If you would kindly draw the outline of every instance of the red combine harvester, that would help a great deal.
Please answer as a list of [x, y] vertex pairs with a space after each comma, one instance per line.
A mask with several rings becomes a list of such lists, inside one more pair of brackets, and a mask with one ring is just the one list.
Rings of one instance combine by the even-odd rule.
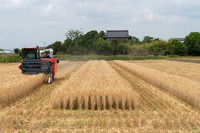
[[52, 83], [53, 80], [56, 73], [59, 61], [59, 59], [55, 58], [53, 58], [53, 49], [50, 49], [40, 50], [39, 46], [35, 46], [37, 47], [26, 47], [22, 48], [22, 52], [21, 52], [20, 56], [22, 56], [22, 61], [20, 66], [17, 67], [22, 70], [22, 74], [34, 75], [37, 74], [44, 73], [46, 76], [47, 81], [48, 79], [48, 83]]

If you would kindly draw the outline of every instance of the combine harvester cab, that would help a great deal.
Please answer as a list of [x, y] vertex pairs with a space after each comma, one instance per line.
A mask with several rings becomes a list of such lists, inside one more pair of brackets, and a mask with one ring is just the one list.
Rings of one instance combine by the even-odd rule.
[[51, 49], [39, 50], [41, 49], [37, 46], [38, 47], [22, 48], [22, 52], [21, 52], [20, 56], [22, 56], [22, 61], [20, 66], [17, 67], [22, 70], [22, 74], [34, 75], [42, 73], [46, 75], [46, 79], [48, 80], [48, 83], [52, 83], [53, 80], [56, 73], [59, 61], [57, 58], [53, 58], [53, 49]]

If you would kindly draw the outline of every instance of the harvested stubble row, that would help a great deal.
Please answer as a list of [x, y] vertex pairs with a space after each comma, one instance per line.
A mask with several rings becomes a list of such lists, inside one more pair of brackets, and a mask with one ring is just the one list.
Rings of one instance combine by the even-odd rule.
[[180, 98], [185, 100], [194, 106], [198, 108], [200, 108], [200, 83], [196, 82], [186, 78], [169, 74], [165, 72], [163, 72], [153, 69], [149, 68], [133, 63], [129, 63], [125, 61], [114, 61], [117, 65], [125, 69], [139, 77], [144, 80], [154, 85], [171, 93]]
[[76, 72], [71, 76], [69, 80], [67, 80], [61, 85], [53, 96], [53, 106], [71, 110], [76, 109], [102, 110], [115, 108], [116, 109], [130, 109], [128, 110], [134, 109], [137, 103], [138, 95], [133, 89], [130, 83], [128, 82], [124, 79], [120, 77], [120, 76], [107, 62], [103, 61], [89, 61]]
[[200, 64], [198, 63], [179, 62], [177, 61], [161, 60], [140, 60], [136, 61], [129, 61], [129, 62], [146, 67], [154, 69], [174, 75], [179, 76], [181, 76], [192, 80], [198, 82], [200, 81]]
[[31, 75], [25, 75], [21, 74], [21, 72], [17, 67], [18, 64], [14, 64], [7, 67], [6, 66], [1, 68], [0, 69], [0, 84], [1, 82], [0, 89], [0, 106], [5, 106], [9, 104], [30, 93], [30, 91], [37, 87], [39, 85], [43, 83], [43, 74], [30, 76]]

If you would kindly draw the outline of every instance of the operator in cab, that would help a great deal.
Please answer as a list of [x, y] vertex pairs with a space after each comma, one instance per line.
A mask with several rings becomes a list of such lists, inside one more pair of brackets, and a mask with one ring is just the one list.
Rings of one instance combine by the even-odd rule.
[[35, 58], [35, 54], [31, 51], [30, 52], [27, 56], [28, 59], [34, 59]]

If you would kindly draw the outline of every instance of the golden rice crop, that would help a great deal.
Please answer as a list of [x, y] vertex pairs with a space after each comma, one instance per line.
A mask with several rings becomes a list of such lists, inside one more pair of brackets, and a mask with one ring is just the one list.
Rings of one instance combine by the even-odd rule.
[[116, 109], [133, 109], [137, 103], [138, 95], [133, 89], [131, 85], [131, 84], [121, 77], [120, 76], [109, 64], [104, 61], [89, 61], [70, 77], [70, 79], [65, 81], [58, 89], [53, 96], [53, 103], [54, 107], [58, 107], [66, 109], [81, 109], [102, 110], [115, 108]]
[[30, 91], [39, 85], [43, 83], [43, 76], [42, 74], [38, 75], [34, 75], [32, 76], [28, 75], [24, 75], [20, 72], [22, 71], [18, 69], [16, 64], [12, 64], [14, 65], [8, 65], [10, 66], [6, 67], [7, 66], [0, 68], [0, 84], [1, 82], [0, 89], [0, 105], [3, 106], [4, 106], [10, 103], [14, 102], [20, 98], [30, 93]]
[[182, 77], [173, 75], [163, 72], [153, 69], [138, 65], [134, 63], [130, 63], [123, 61], [114, 61], [116, 64], [120, 66], [144, 80], [167, 91], [175, 95], [180, 98], [185, 100], [195, 106], [199, 108], [200, 108], [200, 83], [198, 82], [193, 81], [187, 78]]

